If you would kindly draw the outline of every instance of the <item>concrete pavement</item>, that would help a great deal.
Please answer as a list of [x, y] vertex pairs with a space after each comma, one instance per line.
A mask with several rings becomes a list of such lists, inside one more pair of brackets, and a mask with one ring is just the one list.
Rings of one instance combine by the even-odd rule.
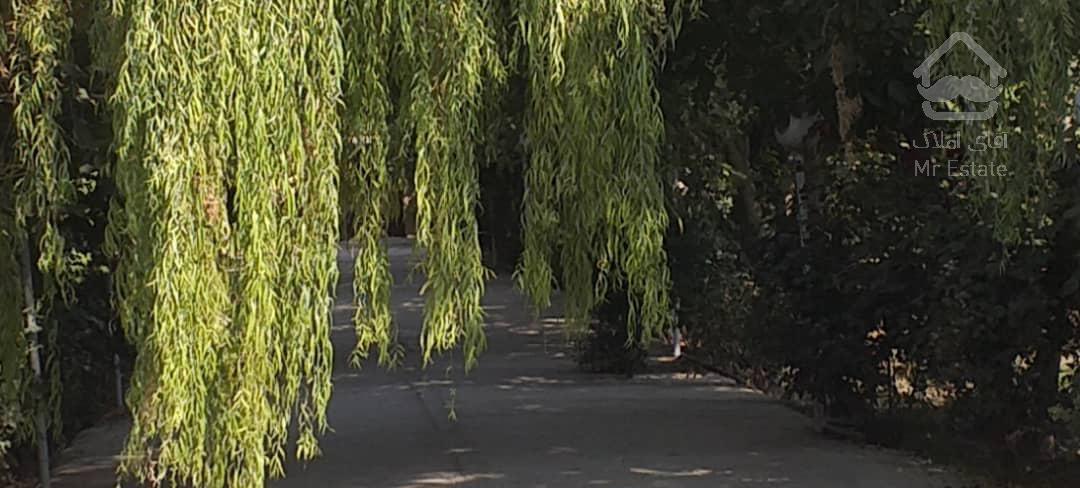
[[[417, 340], [422, 314], [422, 300], [417, 293], [421, 279], [408, 280], [411, 259], [407, 241], [394, 240], [392, 246], [396, 316], [408, 354], [405, 365], [394, 371], [382, 371], [372, 364], [358, 372], [346, 366], [354, 340], [350, 324], [351, 257], [342, 253], [342, 275], [333, 341], [337, 352], [335, 386], [329, 414], [332, 430], [321, 441], [323, 456], [305, 465], [289, 464], [287, 478], [270, 483], [274, 488], [413, 488], [445, 486], [558, 488], [567, 487], [676, 487], [919, 488], [963, 486], [929, 465], [902, 454], [825, 439], [816, 434], [809, 419], [755, 392], [739, 389], [721, 377], [685, 378], [674, 375], [648, 375], [632, 379], [579, 373], [563, 340], [557, 315], [533, 320], [507, 278], [490, 281], [485, 299], [489, 345], [476, 370], [464, 376], [460, 357], [446, 357], [427, 369], [418, 368]], [[110, 486], [84, 482], [64, 486], [91, 488]]]

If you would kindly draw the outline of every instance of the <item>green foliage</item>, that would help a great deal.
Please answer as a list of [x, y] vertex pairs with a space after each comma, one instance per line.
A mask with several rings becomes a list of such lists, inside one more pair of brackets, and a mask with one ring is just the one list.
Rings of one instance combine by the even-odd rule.
[[394, 68], [410, 74], [399, 104], [416, 159], [414, 177], [417, 207], [417, 242], [424, 252], [422, 266], [427, 280], [421, 291], [427, 301], [424, 308], [425, 323], [421, 343], [425, 364], [430, 362], [433, 354], [449, 350], [461, 342], [464, 352], [466, 368], [471, 368], [486, 345], [483, 333], [483, 313], [480, 304], [487, 272], [483, 266], [476, 217], [479, 194], [476, 143], [480, 135], [485, 84], [504, 77], [504, 66], [494, 43], [492, 20], [488, 2], [475, 0], [449, 3], [439, 1], [399, 2], [396, 7], [400, 24], [397, 45], [404, 59]]
[[326, 428], [325, 409], [330, 393], [331, 348], [329, 340], [331, 293], [335, 282], [338, 209], [339, 101], [343, 63], [337, 2], [297, 1], [274, 9], [256, 1], [225, 5], [147, 0], [113, 3], [114, 23], [128, 26], [113, 94], [117, 161], [113, 169], [120, 195], [110, 216], [110, 248], [122, 256], [116, 279], [122, 325], [139, 352], [129, 398], [134, 421], [122, 470], [143, 481], [163, 480], [202, 486], [262, 486], [267, 474], [281, 475], [285, 444], [295, 415], [299, 434], [297, 456], [308, 459], [318, 453], [314, 435]]
[[[537, 310], [549, 305], [556, 285], [565, 293], [570, 330], [595, 334], [584, 350], [601, 361], [626, 344], [646, 342], [670, 326], [672, 309], [698, 351], [755, 381], [828, 401], [833, 409], [860, 418], [929, 411], [956, 431], [1002, 437], [1027, 424], [1051, 431], [1047, 412], [1074, 424], [1080, 389], [1057, 362], [1080, 347], [1074, 325], [1080, 279], [1075, 136], [1062, 135], [1068, 90], [1076, 90], [1076, 31], [1067, 2], [989, 3], [972, 18], [953, 1], [862, 1], [856, 16], [839, 0], [700, 2], [705, 16], [684, 25], [698, 1], [291, 0], [286, 3], [122, 0], [80, 6], [95, 11], [95, 64], [109, 84], [116, 160], [106, 175], [76, 160], [105, 150], [81, 144], [86, 128], [71, 121], [72, 155], [62, 137], [62, 81], [83, 87], [58, 75], [73, 18], [66, 1], [17, 1], [13, 48], [13, 155], [0, 166], [0, 275], [15, 275], [14, 249], [32, 235], [47, 296], [67, 282], [79, 297], [105, 279], [94, 224], [65, 246], [60, 229], [100, 218], [91, 202], [67, 206], [79, 188], [85, 201], [106, 197], [88, 186], [116, 184], [105, 248], [116, 258], [114, 307], [138, 357], [128, 399], [135, 425], [125, 453], [124, 472], [140, 481], [204, 487], [263, 486], [268, 475], [281, 475], [287, 441], [296, 431], [300, 459], [315, 456], [331, 387], [330, 313], [340, 221], [354, 222], [357, 366], [375, 350], [384, 367], [402, 360], [390, 308], [391, 279], [384, 232], [406, 194], [415, 196], [426, 305], [421, 347], [424, 362], [461, 344], [469, 368], [484, 348], [482, 299], [485, 276], [478, 211], [504, 236], [517, 225], [500, 226], [521, 195], [523, 243], [517, 279]], [[1008, 80], [1002, 115], [990, 127], [964, 126], [965, 139], [983, 131], [1010, 131], [1010, 180], [913, 177], [908, 150], [896, 147], [928, 128], [910, 88], [910, 70], [961, 17], [1017, 76]], [[0, 433], [24, 431], [29, 391], [18, 279], [0, 285]], [[810, 241], [800, 247], [793, 211], [792, 172], [773, 136], [790, 114], [819, 111], [826, 117], [806, 155]], [[78, 315], [108, 316], [104, 298], [97, 297], [49, 313], [81, 329], [64, 339], [100, 340], [106, 325], [81, 323]], [[923, 152], [915, 158], [941, 161], [950, 155]], [[640, 349], [630, 348], [624, 365], [639, 361]]]
[[[670, 203], [678, 222], [669, 239], [678, 319], [696, 353], [760, 386], [795, 397], [821, 400], [833, 415], [859, 419], [879, 440], [926, 448], [928, 435], [938, 443], [974, 438], [999, 454], [1054, 458], [1077, 444], [1065, 431], [1076, 409], [1074, 374], [1061, 366], [1063, 358], [1075, 357], [1080, 341], [1074, 324], [1078, 298], [1076, 126], [1066, 118], [1076, 87], [1076, 33], [1063, 2], [1033, 2], [1020, 6], [991, 1], [974, 15], [956, 2], [882, 2], [866, 15], [841, 15], [842, 2], [810, 0], [732, 9], [724, 2], [704, 2], [707, 18], [688, 25], [662, 79], [673, 165], [679, 181]], [[921, 101], [907, 80], [928, 50], [954, 30], [971, 31], [1009, 70], [1002, 110], [989, 125], [940, 126], [917, 111]], [[806, 150], [804, 204], [809, 211], [810, 240], [800, 247], [793, 188], [794, 172], [773, 140], [789, 114], [818, 111], [826, 115]], [[958, 129], [964, 142], [988, 132], [1009, 132], [1008, 149], [980, 154], [912, 149], [925, 131]], [[992, 157], [1009, 166], [1009, 178], [970, 178], [939, 171], [936, 176], [917, 175], [916, 163], [945, 165], [948, 159], [982, 162], [979, 157]], [[848, 95], [873, 108], [852, 119], [851, 140], [843, 140], [838, 78]], [[960, 47], [947, 60], [948, 74], [973, 72]], [[1025, 435], [1048, 447], [1023, 451], [1010, 443]], [[838, 66], [833, 55], [838, 42], [848, 44], [848, 58]], [[905, 421], [875, 429], [883, 419]]]
[[[936, 44], [944, 41], [952, 31], [965, 31], [983, 43], [1000, 64], [1010, 71], [1004, 80], [998, 115], [985, 122], [956, 124], [964, 141], [972, 141], [981, 136], [1003, 134], [1009, 135], [1008, 148], [987, 155], [1011, 162], [1009, 178], [976, 178], [981, 191], [976, 195], [994, 216], [996, 233], [1003, 242], [1014, 243], [1030, 238], [1030, 233], [1047, 223], [1044, 219], [1053, 185], [1052, 173], [1064, 164], [1063, 120], [1069, 113], [1071, 83], [1069, 69], [1077, 54], [1067, 46], [1077, 46], [1075, 6], [1063, 1], [1013, 3], [997, 0], [968, 5], [940, 0], [931, 2], [925, 16]], [[987, 69], [976, 56], [947, 56], [940, 66], [947, 73], [983, 73]], [[970, 161], [979, 155], [969, 154]]]
[[[1076, 337], [1069, 319], [1053, 317], [1077, 306], [1076, 284], [1080, 276], [1076, 266], [1075, 238], [1080, 229], [1077, 223], [1073, 173], [1076, 164], [1075, 109], [1071, 104], [1076, 88], [1077, 53], [1080, 42], [1075, 16], [1075, 6], [1067, 2], [1028, 2], [1020, 4], [990, 0], [965, 10], [953, 2], [932, 2], [925, 18], [939, 42], [949, 30], [964, 30], [989, 46], [992, 54], [1009, 72], [998, 100], [1002, 106], [995, 117], [983, 123], [966, 123], [956, 127], [963, 140], [972, 141], [979, 137], [1006, 135], [1009, 146], [982, 154], [965, 154], [967, 160], [978, 163], [995, 157], [1008, 162], [1009, 178], [975, 178], [975, 200], [992, 219], [995, 238], [1010, 246], [1003, 259], [1011, 261], [1034, 250], [1050, 248], [1050, 279], [1044, 286], [1050, 311], [1038, 351], [1043, 390], [1059, 389], [1058, 356], [1075, 354]], [[981, 72], [977, 58], [951, 55], [943, 67], [954, 72]], [[1069, 416], [1061, 406], [1055, 408], [1055, 417], [1068, 422]], [[1066, 382], [1065, 387], [1078, 395], [1080, 390]], [[1042, 310], [1036, 306], [1030, 313], [1037, 318]]]
[[[468, 368], [485, 346], [481, 301], [485, 276], [478, 230], [480, 149], [493, 130], [515, 43], [507, 32], [508, 6], [488, 1], [394, 1], [294, 2], [277, 10], [243, 2], [229, 5], [118, 0], [97, 9], [95, 61], [111, 82], [116, 160], [112, 170], [118, 192], [111, 209], [107, 248], [120, 259], [114, 277], [120, 323], [139, 353], [128, 401], [136, 422], [126, 450], [125, 473], [139, 479], [209, 486], [259, 486], [267, 474], [280, 475], [289, 426], [297, 412], [300, 458], [316, 454], [314, 434], [325, 427], [324, 411], [330, 388], [329, 299], [335, 271], [338, 204], [355, 221], [357, 365], [375, 348], [382, 365], [396, 365], [401, 355], [389, 308], [391, 284], [383, 232], [400, 194], [415, 191], [426, 303], [421, 346], [425, 361], [462, 343]], [[658, 45], [668, 38], [652, 5], [635, 1], [580, 7], [582, 23], [566, 52], [573, 78], [561, 81], [562, 69], [538, 63], [533, 68], [556, 70], [556, 93], [581, 83], [590, 90], [573, 92], [577, 128], [605, 134], [599, 144], [583, 131], [559, 129], [575, 138], [555, 139], [559, 154], [572, 156], [572, 162], [545, 176], [558, 183], [561, 218], [577, 231], [559, 238], [576, 315], [583, 321], [611, 279], [626, 287], [630, 306], [627, 322], [650, 336], [667, 322], [666, 265], [662, 247], [665, 224], [656, 152], [662, 128], [653, 79]], [[560, 96], [540, 104], [567, 102]]]
[[[3, 468], [5, 454], [12, 442], [19, 442], [28, 439], [32, 426], [29, 408], [31, 404], [29, 393], [32, 379], [27, 356], [28, 346], [24, 331], [25, 327], [19, 279], [9, 279], [0, 290], [0, 323], [0, 416], [0, 468]], [[21, 276], [17, 259], [19, 242], [8, 231], [0, 230], [0, 270], [5, 276], [14, 277]], [[11, 216], [0, 215], [4, 221], [2, 229], [14, 229]]]
[[[66, 60], [72, 25], [67, 1], [16, 1], [11, 4], [11, 42], [7, 43], [5, 72], [10, 78], [10, 112], [4, 113], [10, 133], [11, 154], [0, 165], [0, 251], [0, 270], [7, 278], [0, 287], [0, 375], [0, 444], [28, 439], [32, 426], [29, 421], [36, 415], [48, 416], [51, 426], [59, 426], [60, 387], [55, 350], [57, 330], [41, 320], [33, 327], [28, 326], [24, 313], [31, 306], [40, 315], [47, 311], [57, 292], [69, 292], [72, 275], [60, 226], [64, 218], [65, 207], [72, 198], [74, 191], [68, 172], [70, 158], [61, 128], [62, 105], [61, 66]], [[50, 382], [34, 377], [29, 359], [32, 346], [37, 348]], [[38, 259], [33, 264], [18, 260], [24, 250]], [[26, 276], [42, 278], [41, 287], [26, 282]], [[27, 303], [25, 292], [29, 288], [37, 303]]]
[[15, 157], [21, 166], [13, 191], [16, 224], [28, 235], [40, 236], [38, 267], [49, 281], [48, 289], [52, 289], [54, 280], [62, 284], [65, 280], [64, 243], [58, 227], [64, 205], [72, 198], [73, 189], [68, 173], [69, 154], [61, 132], [60, 121], [62, 92], [59, 74], [60, 64], [65, 61], [72, 25], [67, 2], [60, 0], [45, 1], [14, 1], [13, 6], [15, 40], [10, 58], [12, 98], [15, 102], [12, 114], [12, 125], [15, 130]]
[[555, 277], [553, 262], [557, 256], [566, 298], [565, 311], [571, 331], [583, 331], [594, 308], [613, 283], [626, 289], [630, 312], [627, 316], [628, 337], [640, 336], [645, 341], [657, 335], [669, 323], [667, 290], [669, 279], [662, 239], [667, 225], [657, 151], [663, 130], [654, 79], [664, 17], [647, 2], [633, 1], [593, 2], [527, 2], [519, 8], [519, 28], [525, 38], [529, 105], [526, 110], [526, 146], [529, 153], [524, 201], [524, 248], [518, 279], [538, 310], [548, 306]]
[[353, 149], [343, 158], [342, 181], [343, 203], [356, 217], [354, 288], [357, 310], [355, 318], [357, 345], [353, 358], [354, 365], [358, 366], [367, 357], [370, 348], [377, 347], [379, 364], [390, 367], [400, 361], [402, 352], [397, 346], [390, 308], [392, 282], [389, 259], [384, 241], [391, 196], [388, 151], [390, 146], [388, 125], [392, 108], [388, 84], [391, 43], [386, 41], [392, 34], [393, 4], [388, 1], [348, 0], [342, 3], [344, 35], [346, 53], [344, 129], [346, 137], [346, 147]]

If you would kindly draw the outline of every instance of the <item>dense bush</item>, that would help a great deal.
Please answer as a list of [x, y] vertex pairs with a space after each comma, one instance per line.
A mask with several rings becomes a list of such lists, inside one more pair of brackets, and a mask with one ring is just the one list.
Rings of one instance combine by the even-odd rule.
[[[777, 394], [824, 403], [829, 415], [857, 423], [880, 440], [919, 446], [978, 440], [983, 449], [1015, 459], [1077, 458], [1075, 357], [1080, 346], [1077, 243], [1080, 227], [1075, 131], [1064, 135], [1065, 163], [1050, 165], [1037, 192], [1042, 217], [1010, 229], [1019, 237], [1003, 242], [997, 192], [988, 194], [978, 181], [954, 175], [916, 175], [915, 161], [971, 160], [971, 154], [913, 148], [924, 131], [946, 130], [911, 109], [919, 104], [906, 96], [910, 68], [919, 64], [926, 42], [919, 34], [920, 4], [890, 3], [881, 15], [838, 21], [827, 17], [829, 2], [790, 2], [782, 7], [746, 6], [741, 15], [720, 12], [720, 2], [704, 2], [708, 16], [688, 25], [665, 73], [664, 94], [674, 186], [669, 199], [678, 223], [668, 237], [678, 316], [693, 353]], [[794, 190], [795, 171], [773, 135], [785, 127], [787, 114], [822, 113], [825, 120], [812, 128], [804, 149], [809, 240], [800, 246]], [[883, 32], [872, 41], [847, 47], [846, 59], [836, 57], [842, 34], [822, 42], [820, 33], [875, 27]], [[798, 16], [817, 32], [779, 29], [786, 16]], [[838, 108], [839, 100], [854, 93], [866, 104], [862, 113]], [[1005, 160], [1011, 166], [1030, 164], [1027, 160]], [[746, 40], [755, 34], [764, 38], [756, 45]]]

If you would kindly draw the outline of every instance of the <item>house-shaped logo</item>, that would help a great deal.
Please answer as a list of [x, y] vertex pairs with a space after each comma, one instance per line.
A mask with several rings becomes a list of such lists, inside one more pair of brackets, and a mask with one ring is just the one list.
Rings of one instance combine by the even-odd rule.
[[[968, 34], [964, 32], [958, 32], [953, 34], [926, 59], [912, 74], [921, 80], [917, 86], [918, 90], [925, 100], [922, 105], [924, 113], [931, 119], [940, 121], [953, 120], [987, 120], [995, 115], [1000, 104], [995, 100], [1002, 92], [1001, 78], [1007, 76], [1007, 71], [991, 57], [989, 53]], [[986, 80], [970, 75], [961, 77], [948, 75], [934, 83], [930, 82], [930, 69], [958, 43], [963, 42], [978, 58], [990, 68], [990, 79]], [[946, 102], [955, 100], [961, 96], [970, 102], [987, 103], [986, 109], [982, 111], [935, 111], [931, 102]]]

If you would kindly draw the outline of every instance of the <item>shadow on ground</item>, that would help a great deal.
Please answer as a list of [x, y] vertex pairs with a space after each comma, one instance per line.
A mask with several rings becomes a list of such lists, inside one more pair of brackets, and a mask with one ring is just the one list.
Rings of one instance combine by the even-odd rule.
[[[816, 434], [807, 418], [753, 391], [737, 388], [724, 378], [653, 375], [632, 379], [579, 373], [563, 340], [559, 316], [551, 315], [533, 319], [509, 280], [502, 276], [489, 283], [485, 299], [489, 345], [476, 371], [463, 375], [460, 356], [449, 355], [428, 368], [418, 368], [417, 347], [424, 301], [418, 296], [419, 278], [407, 279], [413, 262], [408, 242], [392, 241], [395, 314], [408, 355], [405, 365], [391, 372], [369, 364], [359, 371], [346, 366], [354, 341], [351, 326], [351, 255], [341, 252], [342, 274], [333, 340], [336, 350], [335, 389], [329, 411], [331, 430], [322, 439], [323, 456], [306, 465], [290, 463], [287, 478], [269, 484], [276, 488], [399, 488], [452, 486], [475, 487], [678, 487], [919, 488], [957, 486], [946, 474], [906, 455], [827, 440]], [[112, 486], [111, 456], [119, 447], [123, 429], [113, 425], [83, 441], [61, 470], [61, 487], [95, 488]]]

